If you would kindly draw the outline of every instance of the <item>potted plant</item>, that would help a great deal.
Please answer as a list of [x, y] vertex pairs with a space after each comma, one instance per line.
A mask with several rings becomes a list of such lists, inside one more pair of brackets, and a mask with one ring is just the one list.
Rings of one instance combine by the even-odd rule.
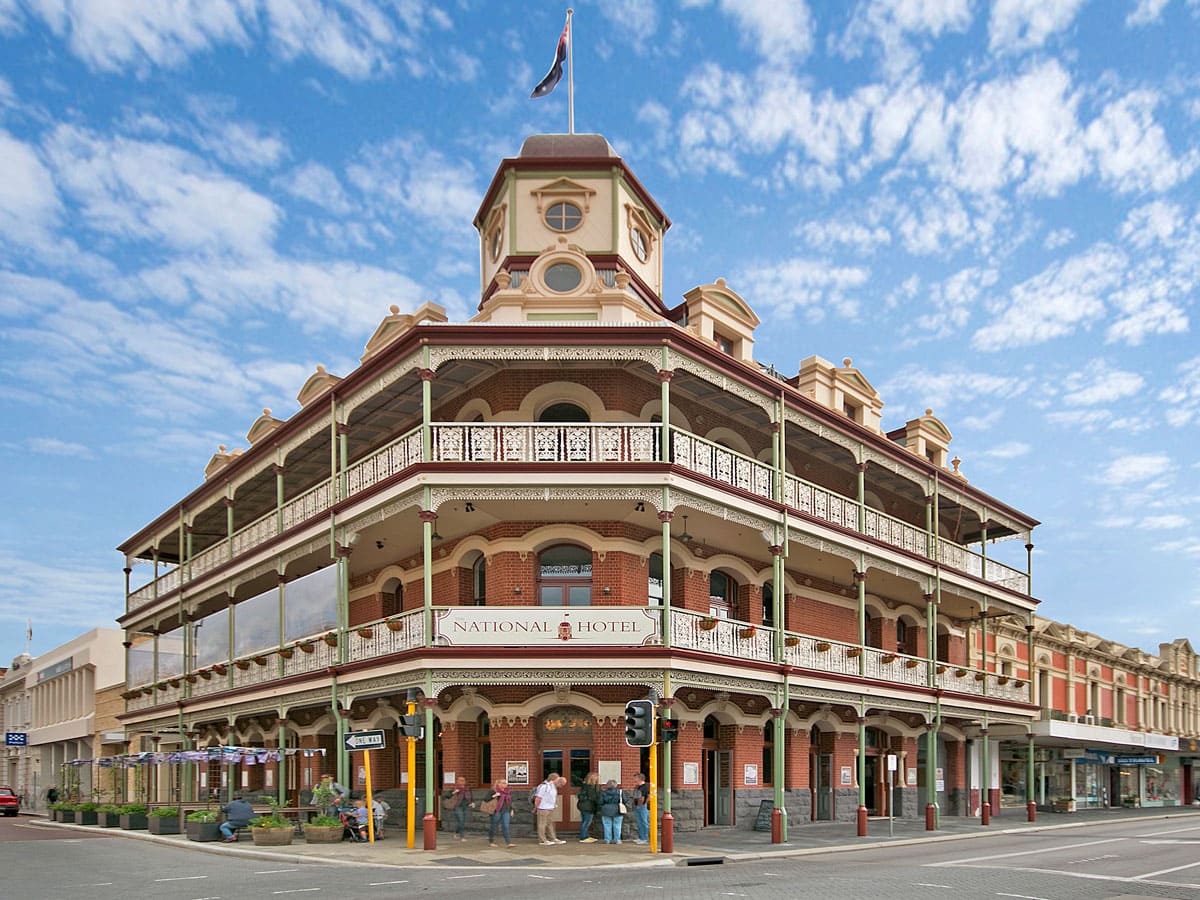
[[828, 652], [831, 648], [831, 643], [824, 641], [818, 641], [814, 643], [814, 650], [817, 652]]
[[1060, 797], [1054, 800], [1052, 807], [1053, 811], [1071, 813], [1075, 812], [1075, 799], [1071, 797]]
[[120, 828], [127, 830], [144, 830], [148, 828], [147, 805], [139, 803], [124, 804], [120, 809]]
[[97, 807], [97, 826], [112, 828], [119, 827], [120, 821], [121, 807], [116, 804], [105, 804]]
[[207, 809], [193, 811], [187, 814], [185, 825], [186, 836], [190, 840], [201, 842], [214, 842], [221, 839], [221, 834], [217, 820], [216, 812]]
[[59, 802], [51, 807], [57, 811], [56, 821], [67, 823], [74, 823], [75, 819], [75, 804], [68, 802]]
[[303, 652], [311, 654], [315, 651], [315, 646], [313, 642], [309, 640], [304, 640], [296, 642], [296, 647]]
[[862, 652], [862, 648], [858, 647], [851, 647], [846, 649], [846, 656], [849, 658], [856, 658], [860, 656]]
[[702, 631], [710, 631], [716, 628], [717, 624], [717, 619], [714, 617], [706, 616], [699, 619], [698, 626]]
[[227, 670], [227, 666], [224, 664], [214, 664], [211, 668], [214, 674], [222, 676], [226, 674]]
[[743, 639], [750, 639], [755, 637], [757, 630], [755, 626], [750, 626], [738, 629], [738, 636]]
[[184, 680], [189, 684], [193, 685], [197, 683], [197, 677], [195, 673], [190, 673], [184, 676]]
[[200, 670], [198, 674], [205, 680], [211, 680], [213, 676], [213, 673], [211, 669], [204, 669]]
[[180, 834], [179, 817], [179, 809], [175, 807], [156, 807], [148, 813], [148, 831], [153, 834]]
[[280, 813], [277, 800], [269, 799], [271, 813], [253, 818], [249, 823], [250, 830], [255, 844], [265, 846], [283, 846], [291, 844], [294, 830], [291, 822]]
[[373, 636], [373, 630], [369, 627], [357, 627], [356, 632], [360, 638], [369, 639]]
[[403, 622], [401, 619], [393, 617], [386, 620], [385, 624], [388, 630], [395, 632], [403, 631]]
[[75, 805], [75, 820], [76, 824], [89, 825], [97, 825], [98, 821], [97, 816], [98, 804], [93, 802], [82, 802]]
[[795, 636], [786, 636], [784, 639], [784, 644], [788, 647], [793, 647], [798, 646], [800, 642], [800, 638]]
[[886, 653], [881, 656], [881, 664], [890, 664], [896, 661], [898, 655], [894, 653]]
[[915, 668], [919, 665], [921, 661], [915, 658], [910, 658], [905, 661], [906, 668]]
[[294, 649], [290, 647], [283, 647], [278, 650], [278, 654], [284, 659], [291, 659], [294, 653]]
[[943, 674], [947, 671], [948, 667], [944, 664], [938, 664], [936, 667], [937, 674]]
[[342, 839], [344, 827], [341, 819], [325, 814], [318, 814], [304, 824], [303, 829], [305, 838], [308, 843], [338, 843]]
[[246, 659], [240, 659], [234, 662], [237, 668], [244, 671], [248, 669], [250, 665], [250, 660]]
[[968, 673], [968, 669], [959, 667], [955, 671], [955, 676], [959, 678], [965, 677]]
[[261, 655], [257, 655], [252, 658], [254, 663], [261, 667], [265, 667], [267, 664], [267, 660], [266, 656]]
[[331, 647], [336, 647], [338, 643], [338, 637], [336, 632], [330, 631], [323, 636], [322, 638], [327, 645]]

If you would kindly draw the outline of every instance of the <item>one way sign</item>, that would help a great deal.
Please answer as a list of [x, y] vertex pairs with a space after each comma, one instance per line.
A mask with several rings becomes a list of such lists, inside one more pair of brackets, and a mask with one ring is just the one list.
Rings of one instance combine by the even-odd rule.
[[350, 732], [344, 735], [344, 746], [347, 751], [379, 750], [385, 748], [385, 736], [383, 730], [369, 730], [371, 731]]

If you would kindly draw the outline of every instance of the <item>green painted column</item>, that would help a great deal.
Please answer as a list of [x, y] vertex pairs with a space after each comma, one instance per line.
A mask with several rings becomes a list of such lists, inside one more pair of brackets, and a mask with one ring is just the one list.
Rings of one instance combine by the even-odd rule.
[[787, 842], [787, 814], [785, 800], [785, 742], [787, 703], [787, 692], [785, 686], [781, 697], [777, 695], [776, 706], [772, 711], [773, 739], [773, 766], [774, 770], [773, 787], [773, 795], [774, 809], [779, 810], [781, 817], [781, 842]]
[[[277, 743], [280, 754], [277, 770], [278, 781], [277, 790], [277, 800], [280, 806], [287, 806], [287, 757], [285, 751], [287, 744], [287, 721], [283, 714], [284, 710], [280, 709], [278, 715]], [[299, 799], [297, 795], [297, 805], [299, 805]]]
[[232, 689], [234, 685], [234, 668], [233, 661], [236, 656], [235, 630], [236, 606], [232, 597], [227, 600], [228, 616], [228, 643], [226, 665], [226, 676], [228, 688]]
[[982, 682], [982, 692], [985, 697], [989, 695], [989, 680], [987, 676], [988, 668], [988, 619], [987, 615], [988, 607], [986, 596], [981, 603], [980, 625], [981, 629], [981, 644], [980, 667], [985, 676]]
[[660, 447], [660, 460], [664, 463], [671, 461], [670, 430], [670, 383], [673, 373], [670, 369], [670, 349], [664, 346], [661, 351], [661, 367], [658, 373], [660, 384], [660, 412], [661, 416]]
[[348, 478], [347, 474], [348, 462], [348, 433], [349, 429], [347, 424], [338, 422], [337, 427], [339, 462], [339, 496], [344, 499], [348, 496]]
[[336, 562], [337, 567], [338, 615], [339, 629], [337, 653], [338, 664], [345, 664], [348, 660], [349, 630], [349, 559], [352, 551], [351, 547], [339, 545], [336, 550], [337, 555]]
[[419, 375], [422, 387], [422, 460], [426, 462], [432, 461], [432, 435], [431, 431], [432, 411], [432, 383], [435, 373], [429, 368], [430, 356], [430, 347], [425, 347], [423, 353], [423, 360], [424, 366], [420, 371]]
[[283, 532], [283, 508], [285, 501], [285, 469], [283, 465], [277, 463], [273, 466], [276, 483], [276, 509], [275, 513], [277, 534]]
[[232, 559], [234, 555], [233, 539], [234, 531], [234, 500], [227, 496], [223, 501], [226, 508], [226, 517], [227, 535], [226, 539], [227, 547], [227, 559]]
[[986, 718], [981, 733], [981, 771], [980, 775], [981, 793], [981, 818], [982, 824], [986, 825], [990, 823], [990, 760], [988, 731]]
[[434, 709], [438, 702], [433, 695], [432, 680], [431, 674], [427, 670], [426, 674], [423, 704], [425, 712], [424, 743], [425, 814], [432, 817], [434, 810], [434, 797], [438, 790], [435, 780], [434, 758], [435, 754], [433, 721], [434, 723]]
[[934, 602], [934, 594], [930, 592], [923, 595], [926, 606], [926, 650], [927, 686], [934, 688], [937, 684], [937, 633], [936, 610]]
[[853, 577], [856, 584], [857, 592], [858, 642], [860, 650], [858, 658], [858, 668], [860, 676], [865, 674], [866, 621], [865, 600], [865, 582], [866, 578], [865, 565], [865, 560], [860, 553], [859, 569], [854, 572]]
[[936, 783], [937, 755], [937, 721], [935, 715], [933, 720], [926, 724], [926, 830], [933, 830], [937, 828], [938, 809]]
[[1026, 774], [1027, 784], [1027, 817], [1031, 822], [1036, 820], [1036, 797], [1035, 738], [1032, 732], [1027, 737], [1027, 770]]
[[774, 659], [781, 664], [786, 663], [784, 639], [784, 597], [785, 587], [784, 574], [783, 547], [780, 542], [770, 547], [772, 555], [772, 613], [774, 625]]
[[671, 497], [669, 487], [664, 486], [662, 490], [662, 504], [658, 517], [661, 523], [662, 535], [662, 589], [661, 632], [663, 648], [671, 648], [671, 618], [672, 614], [671, 601], [672, 582], [671, 575], [671, 524], [674, 514], [670, 509]]
[[432, 542], [433, 526], [438, 514], [429, 508], [431, 501], [431, 490], [427, 486], [424, 490], [424, 507], [418, 515], [422, 523], [423, 561], [423, 603], [424, 647], [432, 647], [433, 633], [433, 623], [432, 608], [433, 604], [432, 583]]
[[866, 528], [865, 517], [865, 475], [868, 465], [866, 461], [861, 461], [856, 464], [857, 506], [857, 529], [860, 533], [864, 533]]
[[858, 741], [858, 752], [856, 761], [858, 802], [857, 816], [858, 822], [858, 836], [862, 837], [867, 835], [866, 782], [866, 736], [865, 701], [860, 701], [857, 719]]

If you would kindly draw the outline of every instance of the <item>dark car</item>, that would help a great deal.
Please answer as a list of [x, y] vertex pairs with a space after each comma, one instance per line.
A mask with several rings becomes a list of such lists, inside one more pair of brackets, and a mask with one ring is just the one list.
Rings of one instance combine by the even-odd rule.
[[19, 799], [16, 793], [10, 788], [6, 786], [0, 786], [0, 811], [6, 816], [12, 817], [18, 815], [19, 803]]

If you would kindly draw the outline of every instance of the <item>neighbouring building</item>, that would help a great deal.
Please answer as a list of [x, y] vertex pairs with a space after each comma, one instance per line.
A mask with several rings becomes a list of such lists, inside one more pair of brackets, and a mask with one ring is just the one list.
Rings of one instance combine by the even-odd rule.
[[[382, 729], [387, 746], [369, 753], [375, 790], [402, 790], [408, 773], [401, 719], [411, 702], [424, 723], [416, 775], [421, 810], [436, 813], [438, 788], [462, 774], [475, 788], [505, 776], [523, 792], [554, 769], [577, 785], [591, 769], [626, 784], [650, 766], [649, 751], [626, 746], [624, 705], [653, 691], [680, 726], [678, 740], [655, 750], [661, 801], [679, 829], [755, 824], [764, 800], [785, 811], [791, 824], [874, 815], [972, 814], [984, 800], [1000, 809], [1015, 748], [1030, 752], [1044, 722], [1028, 660], [1061, 662], [1029, 590], [1035, 519], [967, 481], [952, 453], [950, 428], [927, 409], [885, 429], [882, 398], [851, 360], [756, 361], [753, 347], [760, 322], [747, 300], [721, 278], [696, 286], [674, 305], [661, 296], [668, 217], [602, 136], [541, 134], [500, 165], [476, 217], [481, 277], [478, 311], [467, 323], [451, 323], [436, 304], [386, 316], [366, 344], [359, 367], [339, 376], [319, 366], [298, 392], [299, 410], [282, 420], [267, 410], [250, 425], [244, 449], [219, 448], [190, 495], [162, 500], [163, 513], [122, 544], [127, 576], [125, 711], [121, 718], [131, 746], [168, 752], [226, 745], [326, 751], [276, 755], [256, 764], [185, 763], [181, 783], [185, 799], [232, 786], [297, 799], [327, 770], [357, 789], [364, 777], [363, 754], [343, 751], [345, 733]], [[579, 819], [571, 790], [562, 824]]]

